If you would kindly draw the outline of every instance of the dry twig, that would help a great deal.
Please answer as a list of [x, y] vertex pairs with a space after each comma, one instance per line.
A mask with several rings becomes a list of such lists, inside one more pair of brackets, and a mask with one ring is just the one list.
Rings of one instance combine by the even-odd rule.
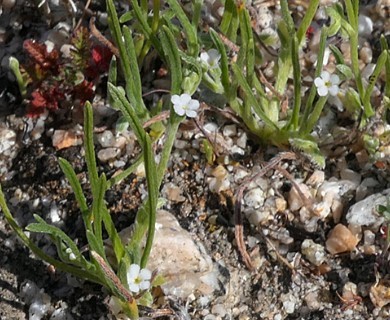
[[248, 269], [252, 271], [254, 267], [245, 246], [243, 234], [243, 224], [241, 212], [241, 204], [244, 193], [248, 187], [251, 181], [258, 178], [262, 176], [270, 170], [277, 166], [282, 160], [291, 160], [296, 158], [295, 154], [291, 152], [282, 152], [277, 155], [268, 162], [259, 172], [245, 180], [238, 189], [235, 196], [235, 205], [234, 209], [235, 219], [235, 237], [239, 251], [241, 255], [244, 262]]

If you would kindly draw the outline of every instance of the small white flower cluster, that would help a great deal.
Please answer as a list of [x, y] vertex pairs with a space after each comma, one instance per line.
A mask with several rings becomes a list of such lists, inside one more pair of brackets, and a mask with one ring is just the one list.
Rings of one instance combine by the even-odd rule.
[[[195, 118], [200, 105], [199, 101], [195, 99], [192, 99], [190, 95], [186, 93], [180, 95], [172, 95], [171, 100], [175, 113], [181, 116], [186, 116], [190, 118]], [[208, 70], [212, 74], [216, 73], [218, 76], [220, 72], [219, 66], [219, 62], [221, 58], [221, 54], [215, 49], [211, 49], [206, 52], [202, 52], [199, 59], [204, 69]], [[210, 80], [210, 83], [216, 82], [210, 78], [210, 76], [205, 77]]]
[[215, 69], [219, 67], [219, 61], [221, 57], [221, 54], [215, 49], [211, 49], [206, 52], [202, 52], [200, 55], [200, 58], [201, 62], [202, 62], [211, 69]]
[[151, 284], [150, 282], [152, 275], [151, 271], [147, 269], [141, 269], [139, 265], [135, 264], [131, 264], [127, 272], [127, 279], [130, 291], [134, 293], [138, 293], [141, 291], [149, 289]]
[[333, 74], [332, 75], [328, 72], [327, 71], [323, 71], [320, 77], [317, 77], [314, 81], [315, 86], [316, 84], [318, 95], [322, 97], [326, 96], [329, 94], [333, 96], [337, 95], [339, 91], [339, 87], [340, 79], [337, 75]]
[[71, 248], [67, 248], [65, 251], [68, 255], [69, 260], [73, 261], [76, 260], [76, 256], [73, 252]]
[[200, 104], [198, 100], [192, 99], [190, 95], [185, 93], [180, 95], [173, 95], [171, 98], [171, 102], [173, 103], [173, 107], [175, 111], [179, 116], [183, 116], [186, 115], [187, 117], [194, 118], [197, 116], [197, 111], [199, 108]]

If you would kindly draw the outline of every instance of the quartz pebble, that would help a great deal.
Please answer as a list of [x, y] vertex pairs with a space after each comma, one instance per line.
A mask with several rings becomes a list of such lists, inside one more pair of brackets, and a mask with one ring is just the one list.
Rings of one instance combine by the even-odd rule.
[[326, 249], [332, 254], [338, 254], [344, 252], [352, 251], [356, 246], [358, 242], [357, 238], [356, 238], [348, 228], [341, 224], [337, 224], [332, 230], [329, 234], [326, 243]]
[[[297, 211], [303, 206], [303, 202], [300, 195], [296, 189], [295, 187], [292, 187], [288, 195], [288, 199], [289, 209], [293, 212]], [[309, 189], [306, 184], [301, 183], [297, 183], [300, 189], [305, 196], [310, 199], [312, 197]]]
[[245, 195], [244, 198], [244, 202], [246, 206], [256, 209], [260, 208], [261, 204], [262, 206], [265, 200], [264, 197], [264, 191], [259, 187], [249, 190]]
[[223, 135], [226, 137], [232, 137], [237, 135], [237, 129], [236, 125], [232, 124], [234, 125], [226, 125], [223, 129]]
[[309, 239], [305, 239], [302, 243], [301, 248], [302, 253], [309, 262], [316, 266], [320, 265], [324, 262], [326, 257], [326, 253], [324, 248], [321, 244], [316, 244], [313, 240]]
[[364, 15], [360, 14], [358, 18], [358, 28], [359, 36], [362, 37], [368, 37], [372, 34], [373, 28], [373, 23], [372, 19]]
[[346, 216], [348, 224], [352, 225], [356, 225], [362, 227], [364, 226], [369, 228], [375, 232], [384, 222], [384, 217], [377, 212], [377, 207], [380, 205], [386, 205], [388, 200], [390, 196], [390, 189], [387, 189], [379, 193], [372, 195], [350, 207]]
[[[161, 287], [166, 295], [173, 295], [180, 298], [186, 298], [196, 290], [206, 296], [210, 295], [215, 289], [219, 289], [218, 274], [217, 268], [214, 268], [211, 257], [207, 254], [203, 246], [199, 240], [195, 242], [192, 238], [189, 232], [181, 228], [176, 218], [169, 212], [165, 210], [159, 210], [157, 213], [156, 228], [154, 242], [149, 260], [147, 266], [149, 270], [156, 270], [164, 277], [166, 281]], [[124, 229], [120, 233], [120, 237], [125, 244], [131, 239], [132, 227]], [[106, 251], [109, 259], [114, 260], [114, 255], [110, 241], [106, 241]]]
[[114, 159], [120, 154], [120, 150], [117, 148], [107, 148], [105, 149], [99, 150], [98, 154], [97, 155], [98, 159], [102, 162], [107, 162]]
[[58, 150], [68, 148], [72, 146], [77, 146], [82, 144], [82, 140], [78, 134], [73, 130], [55, 130], [52, 137], [52, 143], [54, 147]]
[[113, 147], [111, 146], [113, 146], [115, 142], [115, 138], [113, 134], [110, 130], [107, 130], [102, 133], [97, 135], [97, 140], [103, 148]]

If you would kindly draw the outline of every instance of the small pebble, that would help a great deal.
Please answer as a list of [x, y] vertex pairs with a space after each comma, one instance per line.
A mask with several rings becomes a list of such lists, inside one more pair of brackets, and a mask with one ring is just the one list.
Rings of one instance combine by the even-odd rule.
[[364, 15], [360, 14], [358, 18], [358, 32], [360, 37], [367, 37], [371, 36], [373, 29], [373, 24], [372, 19]]
[[331, 254], [335, 254], [352, 251], [356, 246], [358, 242], [356, 238], [348, 228], [341, 224], [337, 224], [332, 230], [329, 234], [326, 243], [326, 248]]
[[107, 148], [105, 149], [99, 150], [98, 154], [97, 155], [98, 159], [102, 162], [107, 162], [114, 159], [120, 154], [120, 150], [116, 148]]
[[103, 148], [105, 148], [112, 147], [113, 146], [115, 142], [115, 138], [112, 132], [108, 130], [107, 130], [102, 133], [97, 135], [97, 140]]
[[241, 132], [241, 134], [239, 134], [239, 136], [236, 141], [237, 146], [245, 150], [245, 149], [247, 146], [247, 142], [248, 138], [246, 133], [245, 132]]
[[261, 204], [262, 206], [265, 200], [264, 197], [265, 196], [263, 191], [261, 188], [257, 187], [249, 191], [245, 194], [244, 199], [243, 199], [246, 206], [256, 209], [260, 208]]
[[236, 125], [232, 124], [233, 125], [226, 125], [223, 129], [223, 135], [226, 137], [232, 137], [237, 135], [237, 129]]
[[324, 262], [326, 257], [326, 253], [324, 248], [321, 244], [316, 244], [313, 240], [309, 239], [305, 239], [302, 243], [301, 248], [302, 253], [309, 262], [316, 266], [320, 265]]

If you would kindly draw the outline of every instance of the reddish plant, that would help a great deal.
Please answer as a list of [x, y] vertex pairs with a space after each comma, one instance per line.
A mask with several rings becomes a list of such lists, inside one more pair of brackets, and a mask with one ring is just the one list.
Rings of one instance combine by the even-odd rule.
[[101, 74], [107, 72], [112, 55], [108, 49], [99, 45], [94, 45], [90, 39], [88, 30], [85, 28], [79, 28], [69, 42], [72, 46], [70, 57], [66, 57], [55, 48], [48, 50], [46, 44], [31, 40], [26, 40], [23, 46], [28, 55], [29, 61], [21, 67], [27, 82], [29, 95], [27, 110], [27, 115], [31, 117], [36, 117], [43, 113], [46, 109], [52, 111], [69, 105], [69, 101], [74, 103], [75, 101], [81, 105], [93, 99], [95, 85], [99, 79]]

